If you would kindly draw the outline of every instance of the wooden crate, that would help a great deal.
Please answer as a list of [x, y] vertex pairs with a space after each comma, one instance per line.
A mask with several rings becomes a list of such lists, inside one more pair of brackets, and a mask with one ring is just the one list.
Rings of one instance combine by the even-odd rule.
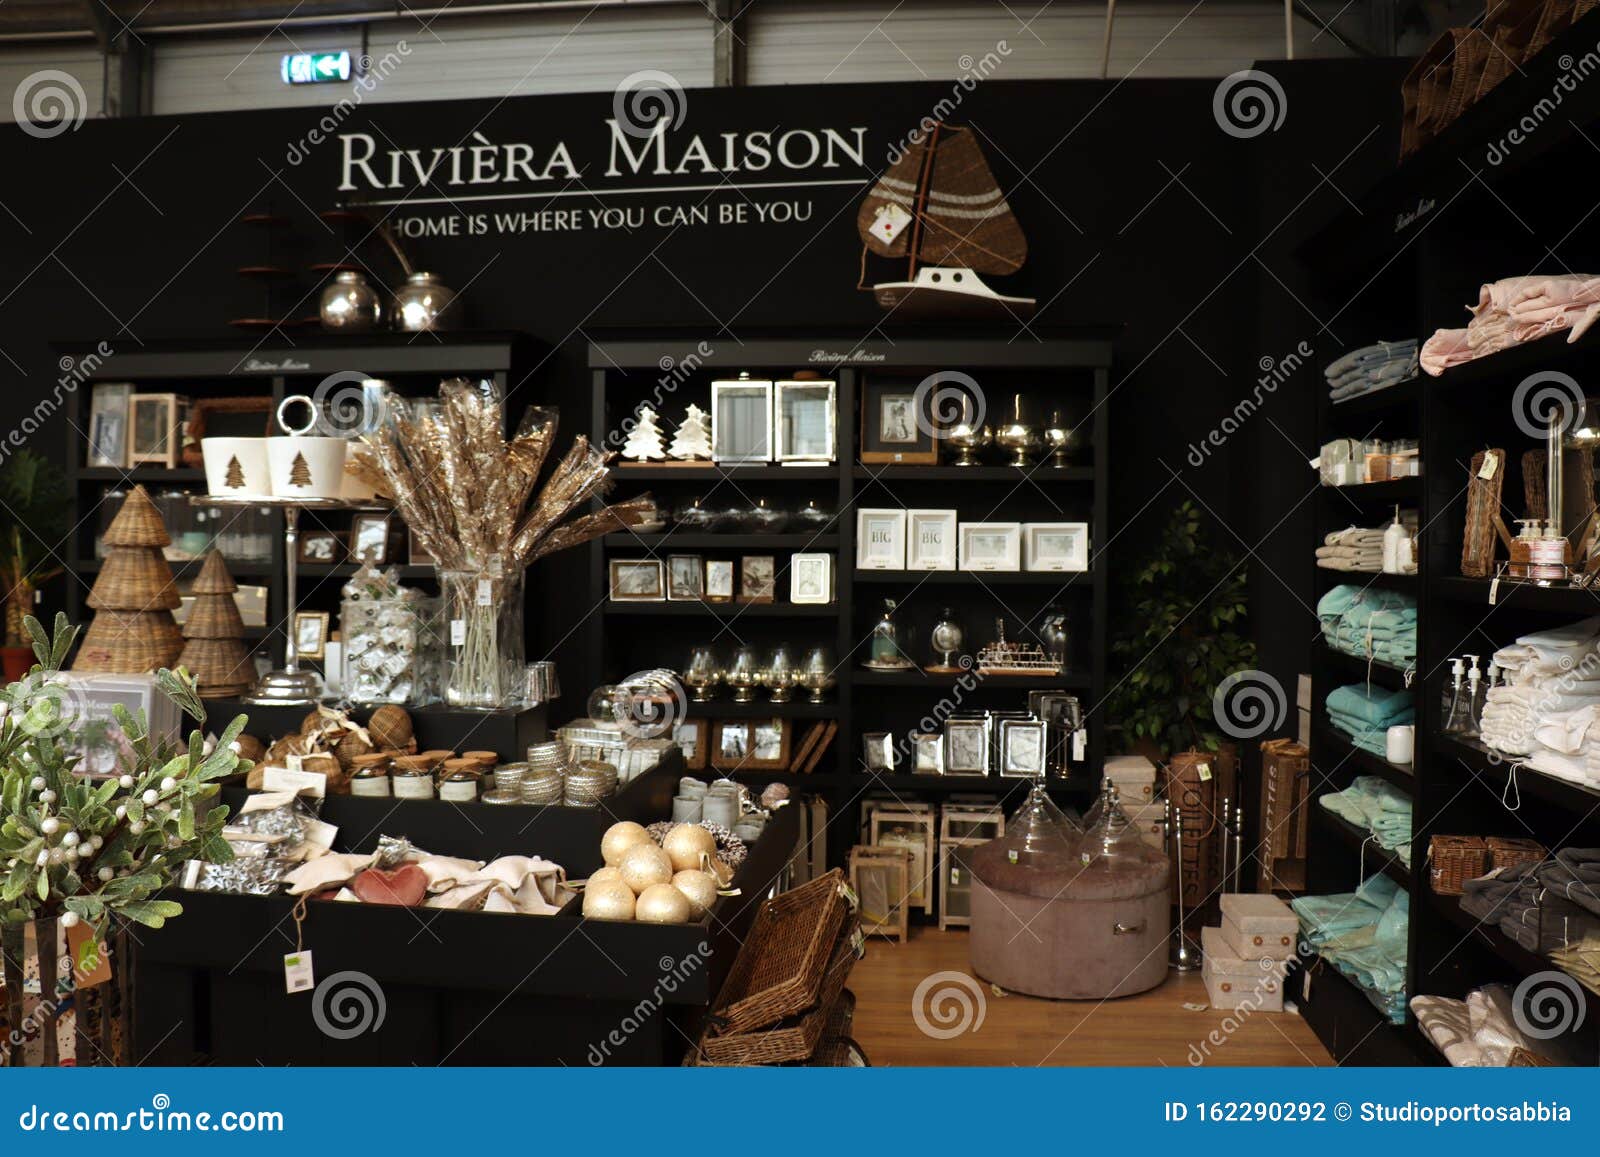
[[909, 936], [909, 905], [907, 901], [912, 854], [906, 849], [856, 845], [849, 854], [849, 880], [858, 897], [861, 929], [866, 935], [878, 935], [904, 942]]

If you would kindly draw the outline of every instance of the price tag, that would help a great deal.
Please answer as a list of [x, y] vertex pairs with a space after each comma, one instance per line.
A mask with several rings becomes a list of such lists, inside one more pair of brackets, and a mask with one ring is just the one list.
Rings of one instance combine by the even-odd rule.
[[1484, 480], [1492, 479], [1498, 469], [1499, 457], [1497, 453], [1487, 453], [1478, 472], [1477, 477]]
[[1081, 729], [1073, 733], [1072, 748], [1072, 760], [1080, 762], [1086, 758], [1086, 731]]
[[1197, 774], [1202, 782], [1209, 782], [1213, 777], [1209, 763], [1202, 763], [1197, 766]]
[[479, 578], [476, 583], [476, 590], [475, 601], [477, 606], [484, 607], [492, 606], [492, 585], [489, 579]]
[[1498, 588], [1501, 577], [1497, 574], [1492, 580], [1489, 590], [1488, 600], [1488, 604], [1492, 606], [1497, 603]]
[[1320, 470], [1321, 466], [1321, 458], [1320, 455], [1309, 460], [1308, 464], [1311, 469], [1316, 470]]
[[960, 868], [952, 867], [950, 871], [950, 884], [953, 886], [959, 886], [961, 882]]
[[913, 219], [912, 215], [895, 202], [878, 207], [870, 231], [885, 244], [891, 244], [895, 239]]
[[313, 989], [315, 985], [311, 950], [304, 950], [286, 954], [284, 958], [286, 993], [293, 994]]
[[110, 981], [111, 977], [109, 953], [105, 945], [96, 939], [94, 928], [86, 922], [82, 921], [66, 930], [67, 943], [72, 962], [75, 984], [79, 990]]
[[450, 645], [455, 646], [463, 646], [466, 641], [466, 622], [462, 619], [455, 619], [450, 621]]
[[308, 793], [315, 798], [324, 798], [327, 793], [327, 778], [323, 773], [291, 770], [287, 768], [268, 767], [263, 770], [263, 790], [267, 792], [288, 792], [296, 794]]

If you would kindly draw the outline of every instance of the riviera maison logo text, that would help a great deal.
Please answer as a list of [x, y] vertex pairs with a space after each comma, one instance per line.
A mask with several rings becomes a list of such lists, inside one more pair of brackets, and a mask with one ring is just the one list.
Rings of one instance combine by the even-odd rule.
[[[671, 176], [758, 173], [769, 170], [865, 168], [866, 127], [716, 133], [712, 136], [669, 134], [667, 119], [659, 120], [646, 136], [631, 135], [627, 125], [609, 117], [606, 177], [629, 175]], [[565, 140], [559, 140], [542, 150], [527, 142], [494, 143], [481, 132], [472, 133], [469, 143], [445, 147], [380, 149], [372, 134], [355, 132], [340, 134], [342, 161], [339, 191], [403, 189], [409, 187], [491, 186], [524, 182], [578, 181], [583, 171]]]
[[810, 354], [809, 359], [810, 363], [838, 364], [843, 363], [880, 362], [885, 361], [886, 354], [857, 349], [846, 352], [838, 352], [820, 349], [814, 349]]
[[1393, 231], [1397, 234], [1408, 228], [1434, 209], [1436, 205], [1436, 200], [1430, 198], [1422, 197], [1414, 210], [1397, 212]]
[[245, 372], [290, 372], [305, 371], [311, 368], [309, 363], [290, 358], [286, 358], [280, 361], [269, 361], [256, 358], [250, 358], [244, 364], [243, 368]]

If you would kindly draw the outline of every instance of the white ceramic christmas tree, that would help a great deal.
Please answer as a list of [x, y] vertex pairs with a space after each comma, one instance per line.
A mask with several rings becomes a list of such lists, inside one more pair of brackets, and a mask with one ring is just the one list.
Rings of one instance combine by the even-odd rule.
[[679, 427], [668, 450], [672, 458], [684, 460], [710, 459], [712, 455], [709, 415], [691, 402], [687, 407], [684, 421]]
[[628, 434], [621, 452], [623, 458], [636, 461], [662, 460], [666, 456], [663, 447], [663, 438], [657, 415], [649, 406], [642, 406], [638, 412], [636, 423]]

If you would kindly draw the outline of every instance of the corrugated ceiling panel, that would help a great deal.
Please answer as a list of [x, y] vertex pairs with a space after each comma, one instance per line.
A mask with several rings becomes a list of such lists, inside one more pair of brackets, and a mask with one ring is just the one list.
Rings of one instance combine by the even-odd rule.
[[[694, 7], [575, 11], [481, 20], [447, 18], [425, 25], [416, 21], [398, 21], [372, 26], [366, 51], [372, 62], [372, 88], [359, 94], [362, 101], [434, 100], [612, 89], [627, 75], [643, 69], [659, 69], [674, 74], [685, 88], [712, 83], [712, 46], [709, 20]], [[359, 27], [235, 38], [156, 42], [152, 110], [158, 114], [289, 106], [326, 106], [359, 92], [355, 85], [288, 87], [279, 78], [279, 61], [285, 52], [362, 47]]]
[[[29, 86], [24, 90], [30, 97], [42, 98], [48, 88], [67, 94], [66, 99], [86, 117], [101, 116], [103, 111], [104, 75], [102, 58], [93, 46], [57, 46], [30, 48], [0, 48], [0, 122], [15, 122], [14, 104], [24, 83]], [[76, 80], [78, 91], [56, 79], [34, 75], [47, 70], [60, 70]], [[47, 115], [60, 117], [62, 106], [46, 99], [42, 107]]]
[[[977, 68], [983, 76], [1003, 79], [1098, 77], [1105, 15], [1104, 4], [1044, 4], [1034, 0], [1001, 4], [978, 0], [919, 0], [843, 5], [814, 0], [756, 8], [748, 30], [750, 84], [784, 84], [957, 79]], [[1284, 57], [1282, 10], [1272, 5], [1163, 2], [1122, 4], [1117, 11], [1109, 70], [1112, 77], [1224, 76], [1260, 60]], [[1296, 54], [1302, 56], [1346, 54], [1336, 41], [1306, 22], [1296, 20]]]

